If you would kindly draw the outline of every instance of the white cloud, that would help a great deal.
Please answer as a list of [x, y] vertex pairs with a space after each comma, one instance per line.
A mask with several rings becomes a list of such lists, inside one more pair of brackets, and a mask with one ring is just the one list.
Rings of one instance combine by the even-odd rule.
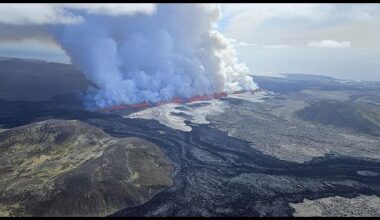
[[241, 41], [238, 40], [233, 38], [228, 38], [226, 39], [229, 44], [235, 47], [242, 48], [254, 47], [258, 48], [260, 47], [266, 49], [281, 49], [292, 48], [296, 46], [288, 44], [283, 44], [265, 45], [260, 45], [252, 43]]
[[286, 44], [282, 45], [278, 44], [279, 45], [264, 45], [263, 48], [270, 49], [281, 49], [292, 48], [295, 46]]
[[244, 22], [247, 23], [253, 23], [258, 24], [267, 20], [274, 17], [291, 18], [312, 17], [316, 18], [321, 17], [321, 11], [318, 11], [315, 9], [321, 6], [317, 4], [275, 4], [269, 3], [271, 4], [223, 4], [223, 11], [225, 16], [235, 18], [239, 18], [248, 17], [250, 18]]
[[75, 3], [77, 4], [64, 4], [64, 7], [68, 9], [72, 9], [83, 10], [89, 13], [96, 14], [116, 15], [122, 15], [140, 13], [147, 13], [149, 14], [155, 12], [156, 8], [154, 4], [140, 3], [128, 4], [124, 3], [120, 4], [113, 3], [101, 4]]
[[226, 38], [226, 41], [231, 45], [235, 47], [254, 47], [258, 45], [256, 44], [254, 44], [242, 41], [239, 41], [233, 38]]
[[[242, 41], [254, 43], [262, 45], [283, 44], [299, 45], [317, 38], [339, 38], [344, 34], [334, 33], [335, 28], [344, 26], [348, 27], [349, 41], [354, 42], [352, 38], [356, 38], [355, 45], [361, 45], [357, 41], [365, 38], [371, 33], [358, 33], [349, 25], [359, 24], [365, 27], [380, 23], [380, 4], [223, 4], [223, 27], [222, 31], [229, 37]], [[363, 37], [355, 37], [360, 34]], [[332, 34], [340, 36], [332, 36]]]
[[338, 41], [327, 39], [326, 40], [316, 41], [312, 41], [308, 43], [307, 42], [307, 46], [312, 47], [329, 48], [347, 48], [351, 47], [351, 45], [350, 41]]
[[[319, 22], [342, 19], [342, 21], [363, 20], [369, 20], [378, 19], [380, 16], [380, 4], [311, 4], [307, 3], [301, 4], [285, 3], [281, 4], [275, 3], [269, 3], [267, 4], [223, 4], [222, 7], [224, 16], [231, 18], [231, 22], [237, 21], [241, 19], [246, 19], [243, 23], [252, 26], [251, 24], [258, 25], [272, 19], [276, 19], [290, 21], [290, 24], [294, 22], [294, 19], [306, 19], [310, 21]], [[280, 24], [284, 26], [284, 23]]]
[[258, 45], [256, 44], [255, 44], [244, 42], [238, 42], [237, 45], [239, 47], [254, 47]]
[[47, 24], [68, 23], [72, 23], [81, 21], [81, 18], [70, 13], [65, 10], [61, 7], [57, 5], [51, 4], [0, 4], [0, 23], [6, 24], [19, 25], [28, 25], [32, 24], [39, 25]]
[[85, 11], [85, 12], [93, 14], [102, 14], [114, 16], [122, 15], [126, 15], [138, 13], [153, 13], [155, 10], [155, 4], [143, 4], [139, 3], [117, 4], [14, 4], [10, 3], [8, 4], [0, 4], [0, 23], [4, 24], [19, 25], [35, 25], [58, 24], [67, 24], [80, 22], [84, 19], [79, 15], [74, 13], [73, 10]]

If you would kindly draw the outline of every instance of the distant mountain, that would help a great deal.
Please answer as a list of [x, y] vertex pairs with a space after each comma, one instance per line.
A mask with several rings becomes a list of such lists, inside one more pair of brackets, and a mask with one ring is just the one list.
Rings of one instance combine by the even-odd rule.
[[332, 77], [318, 75], [306, 74], [281, 74], [285, 76], [285, 77], [254, 76], [254, 80], [261, 88], [269, 90], [276, 92], [285, 92], [283, 93], [300, 91], [306, 89], [312, 89], [335, 90], [342, 90], [346, 89], [353, 90], [375, 90], [380, 92], [380, 82], [362, 81], [353, 81], [337, 79]]
[[80, 92], [86, 90], [87, 86], [91, 84], [79, 69], [74, 66], [69, 64], [53, 63], [43, 61], [35, 60], [12, 58], [6, 58], [2, 57], [0, 60], [0, 99], [14, 101], [44, 101], [51, 100], [56, 95], [67, 93]]
[[26, 62], [41, 63], [46, 63], [48, 62], [44, 60], [34, 59], [18, 58], [10, 57], [6, 57], [0, 56], [0, 61], [10, 60], [15, 61]]

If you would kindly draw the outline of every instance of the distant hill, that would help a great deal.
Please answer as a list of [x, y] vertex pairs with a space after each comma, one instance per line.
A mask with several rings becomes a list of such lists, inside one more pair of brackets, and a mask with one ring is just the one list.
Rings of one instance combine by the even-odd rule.
[[328, 125], [332, 125], [338, 127], [342, 127], [352, 129], [357, 131], [366, 133], [372, 135], [380, 135], [380, 112], [378, 108], [372, 108], [368, 106], [361, 105], [357, 103], [346, 102], [330, 101], [323, 101], [321, 102], [315, 103], [297, 112], [296, 111], [296, 115], [307, 121], [312, 121]]
[[72, 65], [68, 64], [54, 63], [37, 60], [12, 58], [8, 58], [0, 57], [0, 99], [14, 101], [46, 101], [51, 99], [56, 95], [84, 91], [90, 83], [79, 69]]
[[261, 88], [269, 90], [276, 92], [288, 93], [289, 92], [295, 92], [307, 89], [320, 89], [329, 91], [349, 89], [350, 90], [375, 90], [380, 92], [380, 82], [358, 81], [352, 81], [336, 79], [334, 78], [325, 76], [308, 74], [281, 74], [285, 76], [285, 77], [254, 76], [254, 80]]

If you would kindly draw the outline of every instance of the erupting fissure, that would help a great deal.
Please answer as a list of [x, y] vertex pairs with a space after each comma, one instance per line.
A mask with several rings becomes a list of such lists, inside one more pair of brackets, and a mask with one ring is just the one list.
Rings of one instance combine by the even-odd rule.
[[[176, 97], [172, 99], [168, 100], [160, 101], [156, 103], [149, 103], [148, 101], [144, 101], [143, 103], [132, 104], [126, 105], [118, 105], [102, 108], [97, 109], [97, 111], [102, 112], [111, 112], [121, 110], [131, 109], [138, 108], [142, 108], [153, 107], [171, 103], [183, 104], [198, 101], [205, 101], [215, 99], [219, 99], [225, 97], [227, 97], [228, 93], [226, 92], [219, 92], [221, 93], [216, 93], [209, 95], [202, 95], [193, 96], [187, 99], [181, 99], [180, 97]], [[239, 94], [249, 92], [252, 94], [254, 94], [260, 91], [264, 91], [263, 89], [257, 88], [259, 89], [249, 90], [240, 90], [232, 92], [232, 94]]]

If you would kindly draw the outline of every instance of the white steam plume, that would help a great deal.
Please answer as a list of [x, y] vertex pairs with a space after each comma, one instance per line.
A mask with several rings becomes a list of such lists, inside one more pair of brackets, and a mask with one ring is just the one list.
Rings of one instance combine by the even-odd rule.
[[255, 89], [256, 85], [248, 74], [249, 70], [244, 64], [238, 63], [235, 50], [219, 32], [215, 30], [215, 25], [220, 15], [220, 8], [196, 4], [158, 4], [154, 12], [148, 13], [135, 13], [127, 15], [115, 16], [98, 15], [76, 10], [72, 13], [78, 13], [84, 18], [82, 22], [74, 24], [54, 26], [50, 31], [54, 34], [56, 40], [71, 58], [72, 62], [80, 67], [86, 76], [99, 87], [90, 94], [95, 106], [106, 106], [120, 104], [140, 103], [145, 101], [154, 102], [170, 99], [176, 96], [186, 98], [196, 95], [210, 94], [223, 91], [232, 91], [244, 89]]

